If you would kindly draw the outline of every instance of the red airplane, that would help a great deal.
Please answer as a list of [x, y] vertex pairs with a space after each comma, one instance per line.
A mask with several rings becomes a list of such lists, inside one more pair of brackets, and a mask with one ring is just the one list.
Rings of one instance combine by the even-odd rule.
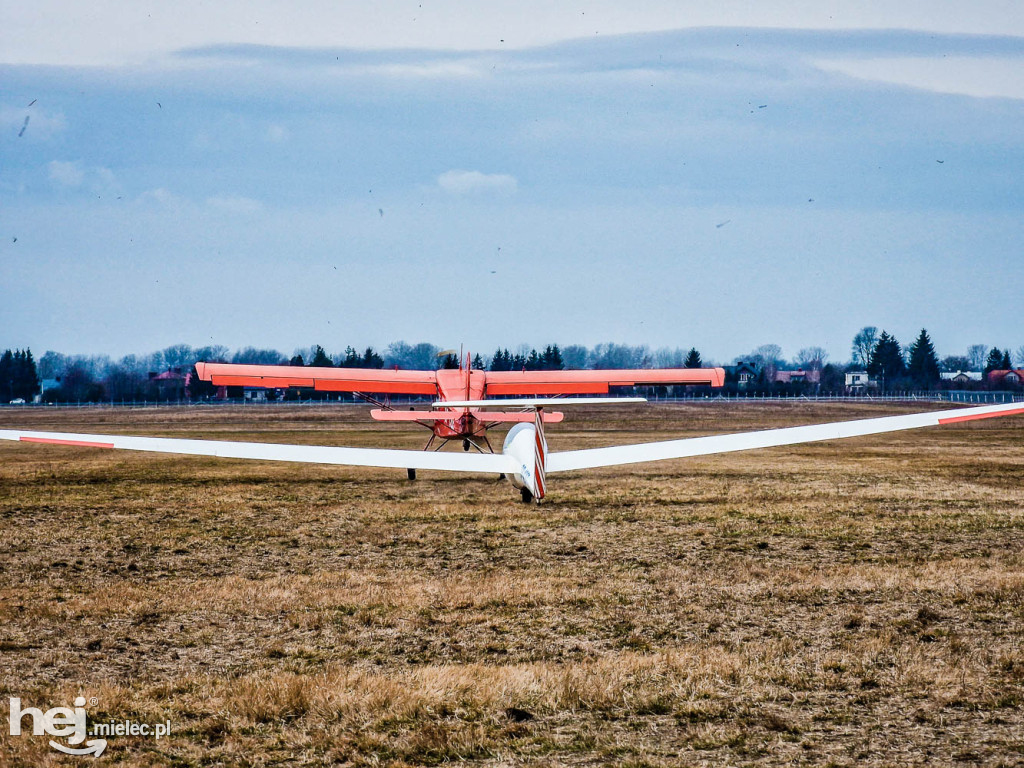
[[[484, 411], [485, 405], [462, 407], [444, 407], [447, 401], [471, 401], [475, 403], [497, 397], [589, 395], [609, 394], [609, 387], [648, 385], [660, 386], [681, 385], [723, 386], [725, 373], [723, 368], [523, 371], [498, 372], [470, 369], [468, 354], [460, 369], [418, 370], [306, 367], [212, 363], [196, 363], [198, 377], [215, 385], [272, 388], [305, 388], [323, 392], [349, 392], [379, 406], [370, 413], [375, 420], [414, 422], [433, 430], [424, 450], [429, 450], [438, 438], [442, 441], [434, 450], [441, 449], [449, 440], [462, 439], [464, 451], [474, 447], [483, 452], [494, 453], [486, 435], [487, 429], [501, 423], [535, 422], [533, 411]], [[432, 410], [398, 410], [374, 398], [374, 394], [427, 395], [437, 400]], [[542, 423], [558, 423], [564, 418], [561, 412], [542, 413]], [[511, 401], [505, 407], [519, 407], [520, 401]], [[530, 403], [523, 400], [521, 407], [529, 407]]]

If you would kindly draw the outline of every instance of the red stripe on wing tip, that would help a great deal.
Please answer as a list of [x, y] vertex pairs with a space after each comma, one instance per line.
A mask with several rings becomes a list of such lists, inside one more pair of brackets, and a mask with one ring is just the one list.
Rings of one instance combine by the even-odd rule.
[[938, 420], [939, 425], [943, 425], [963, 422], [1011, 415], [1024, 414], [1024, 408], [1018, 408], [999, 412], [950, 417]]
[[25, 436], [20, 436], [18, 440], [25, 442], [49, 444], [85, 447], [91, 447], [113, 449], [115, 444], [102, 442], [70, 440], [60, 439]]

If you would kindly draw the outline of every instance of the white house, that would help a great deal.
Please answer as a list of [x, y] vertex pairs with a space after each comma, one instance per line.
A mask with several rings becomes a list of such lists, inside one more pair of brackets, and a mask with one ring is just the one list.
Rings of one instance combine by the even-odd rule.
[[939, 374], [943, 381], [959, 384], [966, 384], [972, 382], [979, 382], [983, 381], [983, 373], [974, 371], [957, 371], [955, 372], [943, 372]]
[[877, 382], [871, 379], [866, 371], [854, 371], [845, 373], [845, 386], [849, 389], [860, 389], [877, 387]]

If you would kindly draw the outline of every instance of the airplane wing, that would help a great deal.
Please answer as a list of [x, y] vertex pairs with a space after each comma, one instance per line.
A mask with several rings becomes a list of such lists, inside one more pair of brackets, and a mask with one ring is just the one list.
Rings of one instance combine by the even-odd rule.
[[252, 365], [196, 362], [197, 373], [200, 379], [210, 382], [216, 386], [236, 386], [278, 388], [302, 387], [321, 391], [437, 395], [436, 371], [419, 371], [383, 369], [309, 367], [268, 365]]
[[535, 395], [608, 394], [610, 386], [661, 385], [689, 384], [716, 387], [723, 387], [725, 375], [723, 368], [698, 368], [694, 369], [642, 369], [530, 371], [486, 372], [485, 384], [487, 397], [503, 395]]
[[600, 448], [548, 453], [546, 467], [548, 473], [723, 453], [852, 437], [949, 424], [1024, 413], [1024, 403], [1011, 403], [896, 416], [874, 418], [733, 434], [720, 435]]
[[32, 443], [113, 449], [122, 449], [162, 453], [324, 464], [469, 472], [496, 474], [515, 472], [519, 467], [512, 458], [503, 454], [456, 453], [407, 450], [222, 441], [13, 430], [0, 430], [0, 439]]

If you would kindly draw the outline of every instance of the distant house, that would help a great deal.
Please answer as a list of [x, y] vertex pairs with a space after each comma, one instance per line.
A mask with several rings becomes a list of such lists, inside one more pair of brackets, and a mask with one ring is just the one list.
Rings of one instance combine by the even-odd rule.
[[821, 379], [821, 370], [807, 370], [799, 369], [797, 370], [778, 370], [773, 373], [772, 382], [787, 384], [796, 383], [804, 383], [819, 384]]
[[1011, 369], [1009, 370], [993, 370], [988, 375], [988, 382], [990, 386], [999, 387], [1020, 387], [1024, 381], [1024, 369]]
[[845, 385], [848, 390], [860, 390], [877, 387], [877, 381], [871, 379], [867, 371], [853, 371], [845, 373]]
[[157, 388], [161, 398], [172, 399], [183, 399], [185, 394], [185, 377], [180, 368], [172, 368], [161, 373], [149, 372], [149, 379], [150, 383]]
[[756, 383], [758, 376], [758, 371], [755, 364], [742, 361], [738, 363], [730, 366], [725, 366], [726, 376], [726, 381], [730, 383], [735, 383], [737, 388], [742, 390], [747, 388]]
[[983, 373], [976, 371], [958, 371], [954, 372], [944, 372], [940, 373], [941, 380], [955, 384], [964, 384], [975, 383], [983, 381]]

